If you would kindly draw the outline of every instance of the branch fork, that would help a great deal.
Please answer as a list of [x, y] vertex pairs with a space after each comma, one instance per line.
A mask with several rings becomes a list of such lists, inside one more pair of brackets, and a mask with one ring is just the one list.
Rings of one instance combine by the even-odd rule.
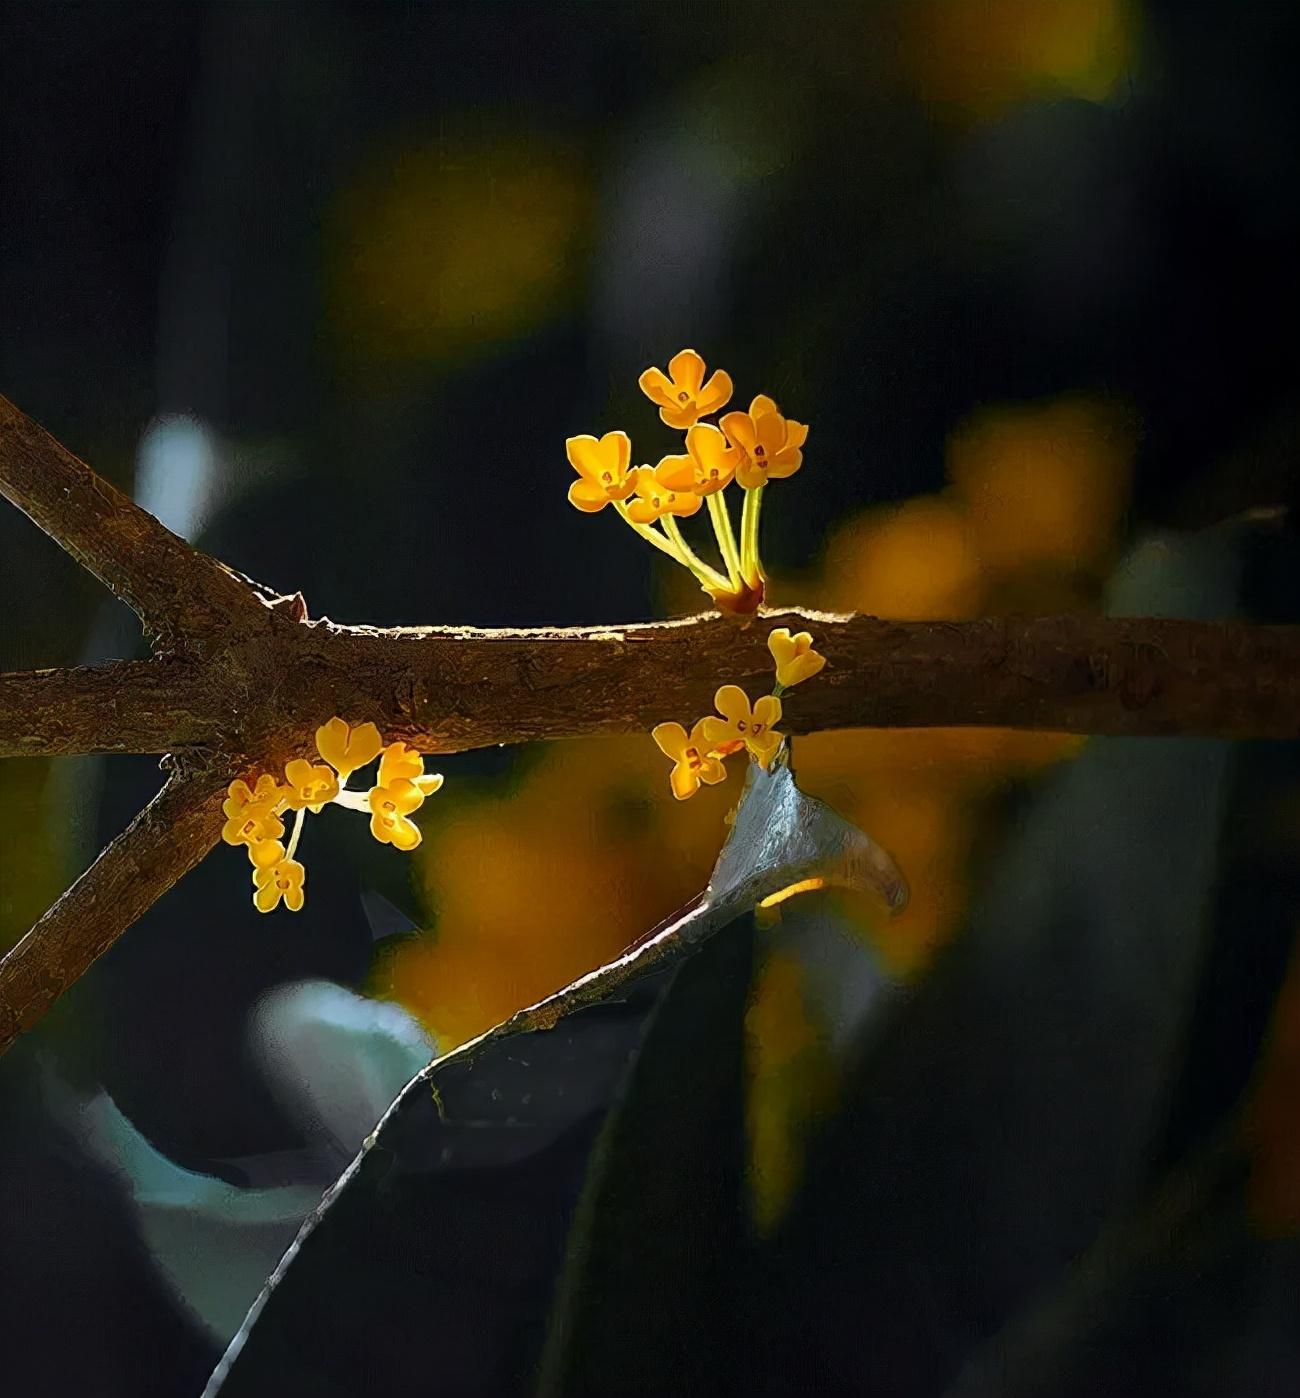
[[0, 1052], [34, 1023], [142, 913], [204, 856], [220, 836], [222, 796], [231, 779], [308, 752], [315, 729], [337, 713], [426, 753], [650, 728], [675, 714], [707, 710], [721, 678], [748, 688], [770, 686], [769, 631], [812, 629], [829, 664], [817, 683], [789, 700], [782, 727], [791, 734], [854, 726], [996, 726], [1104, 734], [1294, 738], [1300, 736], [1300, 628], [1173, 620], [1059, 617], [899, 622], [790, 609], [738, 620], [718, 615], [616, 627], [510, 630], [452, 627], [378, 629], [310, 619], [301, 593], [279, 597], [179, 539], [0, 396], [0, 492], [137, 612], [154, 654], [151, 660], [0, 675], [0, 756], [135, 753], [169, 754], [170, 775], [155, 798], [0, 962]]

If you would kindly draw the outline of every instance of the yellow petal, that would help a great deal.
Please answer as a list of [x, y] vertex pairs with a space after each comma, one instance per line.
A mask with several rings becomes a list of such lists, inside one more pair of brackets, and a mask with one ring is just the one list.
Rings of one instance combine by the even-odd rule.
[[263, 871], [273, 868], [285, 858], [285, 850], [278, 840], [270, 839], [263, 839], [250, 844], [248, 848], [250, 860], [256, 870]]
[[690, 491], [676, 492], [669, 492], [666, 504], [666, 513], [681, 517], [689, 517], [697, 513], [703, 503], [702, 497]]
[[581, 511], [591, 513], [601, 510], [609, 503], [611, 497], [603, 487], [585, 479], [572, 482], [568, 491], [568, 501]]
[[685, 800], [692, 796], [698, 789], [700, 782], [699, 775], [684, 763], [679, 763], [674, 766], [670, 775], [670, 784], [674, 797], [679, 800]]
[[783, 735], [769, 731], [765, 731], [750, 741], [747, 746], [760, 765], [767, 769], [783, 742]]
[[432, 795], [440, 789], [444, 783], [444, 775], [435, 773], [416, 777], [414, 781], [416, 786], [424, 796]]
[[722, 718], [710, 717], [701, 720], [701, 746], [705, 749], [711, 751], [738, 739], [735, 725]]
[[280, 900], [281, 894], [279, 889], [272, 883], [268, 883], [255, 889], [253, 896], [253, 902], [255, 907], [259, 912], [268, 913], [274, 910]]
[[644, 525], [652, 523], [660, 517], [660, 511], [647, 501], [639, 499], [628, 504], [628, 516], [633, 522]]
[[717, 370], [701, 390], [697, 397], [697, 409], [700, 416], [712, 414], [727, 404], [733, 394], [733, 385], [730, 377], [725, 371]]
[[422, 834], [418, 827], [407, 818], [399, 818], [395, 823], [392, 831], [391, 842], [396, 848], [404, 852], [409, 852], [418, 846], [422, 839]]
[[617, 430], [604, 434], [599, 442], [602, 473], [606, 469], [611, 471], [616, 481], [622, 479], [629, 467], [631, 456], [631, 440], [625, 432]]
[[699, 779], [706, 784], [713, 785], [722, 782], [728, 775], [723, 761], [711, 756], [706, 758], [698, 772]]
[[601, 443], [594, 437], [588, 433], [566, 439], [565, 447], [569, 462], [582, 478], [595, 482], [598, 482], [602, 466]]
[[300, 911], [303, 907], [305, 902], [305, 893], [303, 888], [300, 884], [286, 890], [282, 896], [287, 909], [294, 912]]
[[693, 397], [698, 394], [704, 378], [705, 362], [695, 350], [688, 348], [680, 351], [669, 361], [668, 370], [676, 388], [680, 391], [685, 391]]
[[748, 454], [757, 443], [758, 439], [754, 422], [748, 413], [736, 411], [724, 415], [720, 420], [721, 429], [730, 443]]
[[755, 420], [762, 416], [778, 413], [777, 405], [773, 399], [766, 395], [758, 395], [752, 400], [749, 410], [749, 416]]
[[378, 769], [377, 784], [381, 786], [389, 785], [395, 778], [404, 778], [412, 781], [423, 774], [423, 758], [419, 753], [404, 742], [398, 741], [388, 745], [383, 751]]
[[757, 700], [753, 708], [753, 722], [764, 725], [770, 728], [780, 722], [782, 715], [782, 702], [777, 696], [767, 695]]
[[660, 419], [673, 430], [685, 430], [697, 423], [700, 413], [693, 399], [684, 404], [674, 403], [660, 408]]
[[718, 689], [715, 695], [715, 706], [720, 714], [724, 715], [732, 724], [749, 721], [752, 717], [750, 703], [746, 694], [738, 685], [724, 685]]
[[768, 638], [768, 647], [771, 654], [778, 667], [787, 664], [797, 654], [797, 645], [788, 628], [778, 628], [770, 632]]
[[658, 724], [651, 732], [651, 736], [660, 749], [666, 756], [675, 761], [679, 761], [689, 740], [685, 727], [675, 721]]
[[677, 492], [690, 492], [696, 483], [696, 467], [694, 457], [689, 454], [664, 456], [654, 470], [655, 477], [664, 488]]
[[662, 407], [673, 404], [672, 384], [662, 371], [655, 366], [645, 370], [638, 379], [638, 383], [643, 393], [655, 404]]
[[285, 768], [285, 776], [290, 785], [296, 789], [300, 789], [315, 778], [317, 769], [305, 759], [298, 758], [290, 761]]

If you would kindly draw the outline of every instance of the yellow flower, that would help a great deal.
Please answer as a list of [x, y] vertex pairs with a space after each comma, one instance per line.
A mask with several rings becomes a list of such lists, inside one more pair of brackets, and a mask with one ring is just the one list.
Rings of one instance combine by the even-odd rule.
[[674, 722], [663, 723], [653, 728], [651, 736], [662, 752], [675, 764], [669, 778], [673, 795], [679, 800], [685, 800], [697, 791], [701, 782], [712, 785], [724, 781], [726, 774], [725, 767], [717, 755], [712, 752], [703, 734], [704, 726], [709, 720], [699, 720], [689, 734], [681, 724]]
[[808, 435], [808, 427], [782, 416], [771, 398], [761, 394], [752, 401], [749, 412], [735, 411], [722, 416], [720, 425], [728, 440], [741, 453], [736, 469], [736, 480], [743, 489], [756, 489], [766, 484], [768, 480], [788, 477], [798, 470], [802, 462], [802, 447]]
[[261, 913], [268, 913], [275, 909], [282, 899], [290, 911], [300, 911], [305, 901], [304, 887], [305, 869], [301, 863], [288, 857], [283, 847], [276, 840], [264, 840], [250, 847], [250, 856], [253, 863], [254, 905]]
[[393, 844], [398, 850], [411, 851], [420, 844], [422, 836], [420, 830], [409, 818], [410, 813], [419, 808], [424, 799], [424, 794], [411, 779], [395, 776], [388, 785], [377, 785], [369, 791], [368, 798], [372, 814], [370, 826], [372, 835], [380, 842]]
[[711, 424], [699, 424], [689, 429], [686, 440], [689, 455], [666, 457], [660, 467], [664, 483], [676, 490], [690, 490], [701, 496], [712, 494], [724, 488], [733, 478], [742, 454], [729, 444], [722, 432]]
[[678, 429], [686, 429], [697, 423], [700, 418], [717, 411], [729, 401], [733, 390], [730, 375], [718, 369], [705, 384], [705, 362], [694, 349], [683, 349], [670, 360], [667, 375], [655, 367], [647, 369], [639, 378], [639, 385], [648, 398], [660, 407], [660, 416], [668, 426]]
[[346, 781], [352, 772], [374, 760], [378, 756], [383, 745], [379, 731], [373, 723], [364, 723], [353, 727], [337, 715], [316, 731], [316, 741], [318, 752], [323, 759], [336, 769], [342, 781]]
[[715, 705], [723, 718], [711, 717], [702, 720], [699, 726], [709, 750], [716, 750], [730, 744], [743, 744], [757, 761], [766, 769], [781, 745], [784, 736], [772, 730], [781, 719], [782, 707], [780, 699], [770, 695], [759, 698], [751, 708], [749, 699], [738, 685], [724, 685], [715, 694]]
[[255, 789], [251, 790], [244, 780], [233, 781], [228, 788], [228, 797], [223, 804], [223, 812], [227, 819], [222, 831], [222, 840], [233, 846], [242, 844], [251, 845], [260, 840], [277, 840], [284, 835], [284, 825], [278, 818], [277, 811], [285, 794], [271, 775], [264, 774], [258, 778]]
[[631, 444], [628, 435], [621, 431], [612, 431], [597, 439], [589, 434], [566, 439], [566, 451], [570, 462], [581, 478], [571, 484], [568, 494], [569, 502], [583, 512], [597, 512], [613, 501], [624, 501], [631, 495], [635, 486], [635, 477], [629, 470]]
[[792, 636], [789, 628], [777, 628], [768, 635], [768, 648], [776, 663], [776, 680], [780, 686], [787, 689], [819, 673], [826, 663], [826, 657], [812, 649], [813, 641], [810, 633], [802, 632]]
[[377, 787], [389, 787], [396, 779], [403, 779], [413, 782], [422, 795], [427, 796], [439, 790], [444, 780], [440, 774], [425, 775], [423, 758], [421, 754], [403, 742], [397, 741], [385, 748], [380, 760], [377, 779]]
[[339, 793], [340, 789], [338, 779], [334, 771], [327, 765], [315, 765], [304, 759], [295, 759], [286, 764], [285, 775], [289, 787], [285, 795], [288, 807], [294, 810], [309, 809], [316, 814]]
[[628, 505], [628, 517], [637, 524], [649, 524], [665, 515], [690, 516], [698, 511], [702, 503], [701, 498], [688, 489], [680, 492], [666, 485], [666, 479], [674, 474], [674, 464], [680, 462], [681, 458], [667, 457], [654, 470], [647, 466], [640, 467], [635, 473], [635, 489], [637, 498]]

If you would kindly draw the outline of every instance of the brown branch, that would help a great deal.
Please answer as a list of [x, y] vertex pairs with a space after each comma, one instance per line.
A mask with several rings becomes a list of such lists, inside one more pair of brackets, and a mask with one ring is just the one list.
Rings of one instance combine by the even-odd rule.
[[222, 565], [195, 550], [68, 451], [5, 398], [0, 395], [0, 492], [137, 612], [149, 634], [171, 642], [178, 634], [220, 630], [230, 609], [247, 610], [249, 589]]
[[[308, 621], [300, 598], [268, 601], [251, 583], [182, 542], [0, 397], [0, 490], [136, 609], [167, 651], [166, 660], [0, 676], [0, 755], [143, 751], [190, 754], [191, 765], [232, 773], [271, 769], [309, 748], [313, 729], [333, 715], [377, 723], [386, 736], [435, 752], [533, 740], [644, 730], [667, 718], [688, 722], [709, 711], [719, 683], [740, 683], [753, 695], [769, 689], [772, 676], [765, 636], [775, 625], [811, 630], [830, 663], [822, 675], [785, 698], [787, 732], [861, 726], [993, 726], [1107, 734], [1201, 734], [1227, 738], [1300, 736], [1300, 628], [1171, 620], [1060, 617], [901, 622], [791, 610], [739, 621], [714, 614], [680, 621], [619, 627], [516, 631], [451, 628], [381, 630]], [[0, 1045], [29, 1024], [144, 910], [202, 856], [217, 837], [220, 782], [209, 776], [184, 783], [176, 778], [0, 964]]]
[[165, 753], [213, 744], [217, 726], [203, 715], [213, 677], [201, 668], [174, 661], [148, 661], [122, 661], [100, 666], [0, 674], [0, 756], [48, 756], [93, 753]]
[[0, 1054], [25, 1030], [31, 1027], [119, 936], [207, 853], [219, 837], [225, 779], [210, 772], [197, 777], [172, 776], [153, 800], [40, 919], [0, 963]]

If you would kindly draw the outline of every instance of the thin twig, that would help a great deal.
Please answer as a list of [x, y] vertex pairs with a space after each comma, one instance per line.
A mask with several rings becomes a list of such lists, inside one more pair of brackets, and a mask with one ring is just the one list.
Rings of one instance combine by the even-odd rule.
[[169, 640], [184, 631], [220, 630], [232, 609], [248, 608], [249, 590], [222, 565], [195, 550], [77, 458], [5, 398], [0, 395], [0, 492], [137, 612], [149, 634]]
[[74, 984], [135, 920], [204, 857], [219, 837], [225, 780], [215, 773], [196, 776], [172, 775], [154, 798], [0, 962], [0, 1054], [25, 1030], [31, 1027], [64, 991]]

